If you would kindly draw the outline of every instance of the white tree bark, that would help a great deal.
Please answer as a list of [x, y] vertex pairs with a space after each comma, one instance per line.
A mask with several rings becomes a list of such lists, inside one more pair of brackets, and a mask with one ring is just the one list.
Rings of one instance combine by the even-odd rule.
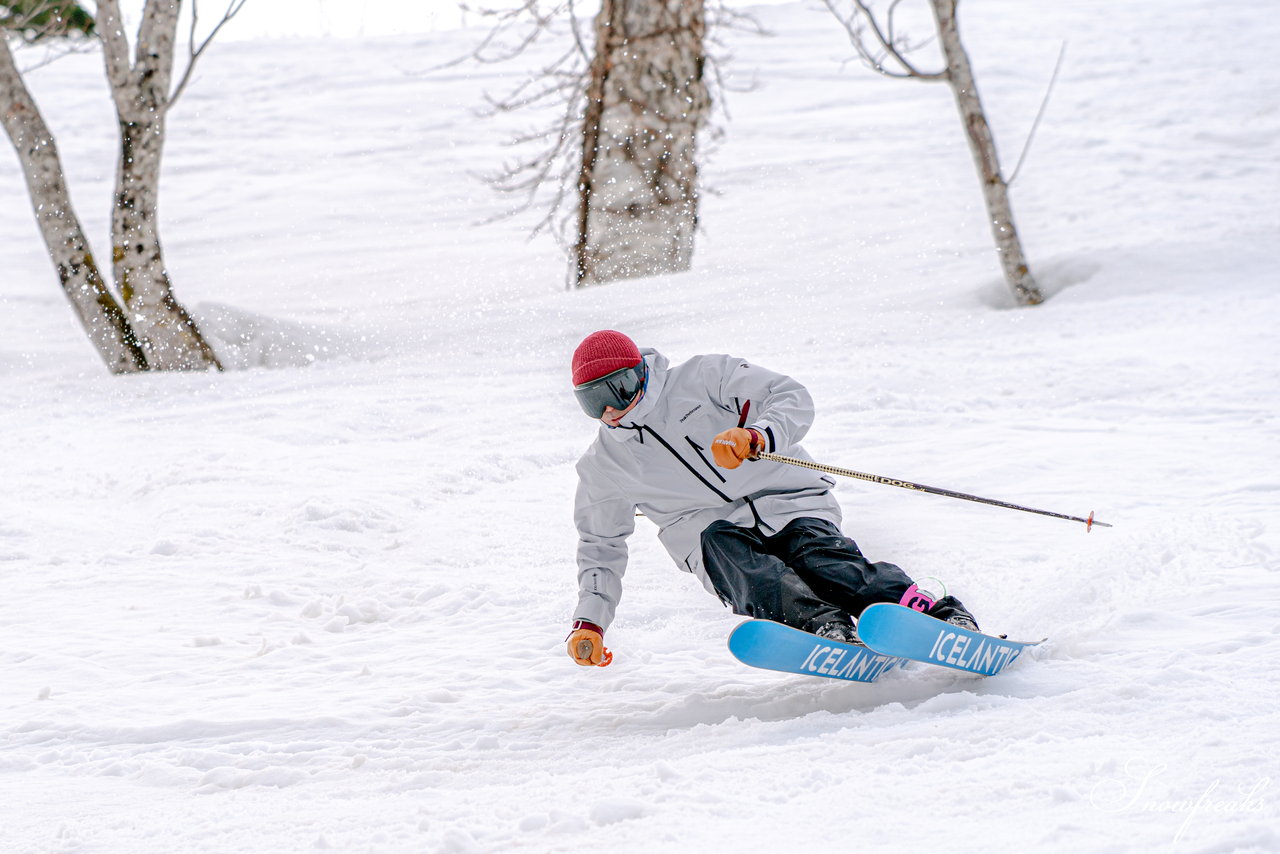
[[121, 134], [112, 219], [112, 256], [114, 276], [137, 336], [142, 342], [152, 370], [181, 370], [220, 367], [216, 357], [185, 308], [175, 299], [163, 257], [158, 226], [158, 195], [166, 116], [169, 105], [180, 0], [146, 0], [132, 64], [128, 56], [128, 42], [123, 30], [118, 0], [99, 0], [96, 22]]
[[596, 55], [592, 65], [583, 132], [583, 160], [579, 183], [580, 203], [574, 277], [577, 286], [689, 269], [698, 215], [696, 136], [709, 111], [710, 99], [703, 79], [705, 22], [703, 0], [604, 0], [597, 21]]
[[947, 67], [946, 78], [953, 92], [980, 179], [986, 208], [1006, 281], [1020, 304], [1033, 305], [1043, 302], [1043, 297], [1030, 271], [1014, 224], [1007, 184], [1002, 175], [992, 134], [979, 97], [968, 57], [961, 42], [956, 21], [956, 7], [958, 0], [931, 0], [943, 52]]
[[73, 209], [55, 141], [24, 83], [4, 34], [0, 31], [0, 118], [20, 160], [39, 229], [62, 286], [90, 340], [112, 374], [148, 370], [147, 360], [121, 308], [104, 283], [82, 226]]

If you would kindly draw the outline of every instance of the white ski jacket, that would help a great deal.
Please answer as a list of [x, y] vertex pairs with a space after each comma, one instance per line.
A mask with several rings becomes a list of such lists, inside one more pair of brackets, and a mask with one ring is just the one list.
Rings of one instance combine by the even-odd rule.
[[659, 538], [677, 565], [698, 577], [709, 591], [715, 592], [702, 565], [701, 533], [718, 519], [775, 534], [796, 517], [813, 517], [841, 524], [840, 508], [831, 491], [835, 481], [815, 471], [774, 462], [748, 461], [733, 470], [716, 467], [710, 449], [715, 434], [740, 425], [757, 428], [767, 440], [766, 450], [811, 460], [797, 444], [810, 428], [815, 411], [808, 391], [793, 379], [727, 355], [699, 355], [675, 367], [654, 349], [641, 349], [650, 373], [643, 397], [618, 428], [600, 427], [599, 435], [577, 464], [579, 479], [574, 516], [580, 539], [578, 550], [579, 603], [574, 617], [607, 628], [614, 618], [627, 562], [627, 539], [634, 529], [637, 509], [659, 527]]

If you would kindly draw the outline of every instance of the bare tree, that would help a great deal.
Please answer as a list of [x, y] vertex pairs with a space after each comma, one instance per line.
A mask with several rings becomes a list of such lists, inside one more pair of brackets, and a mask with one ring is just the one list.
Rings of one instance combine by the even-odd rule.
[[583, 130], [577, 241], [574, 248], [575, 285], [582, 286], [619, 279], [687, 270], [691, 264], [698, 209], [696, 138], [711, 105], [703, 77], [705, 20], [702, 0], [604, 0], [597, 19], [597, 41], [588, 84]]
[[[571, 0], [547, 7], [530, 0], [520, 7], [501, 11], [470, 9], [495, 22], [488, 35], [470, 57], [483, 62], [504, 62], [522, 53], [558, 25], [568, 24], [570, 46], [506, 95], [489, 100], [494, 113], [542, 107], [554, 110], [556, 116], [540, 129], [515, 139], [532, 154], [507, 164], [492, 180], [496, 187], [521, 199], [512, 213], [545, 203], [545, 214], [534, 230], [552, 229], [571, 255], [570, 286], [577, 287], [618, 279], [687, 269], [691, 261], [699, 200], [697, 143], [708, 122], [713, 100], [711, 90], [725, 88], [716, 75], [717, 61], [708, 51], [710, 27], [762, 31], [752, 17], [715, 5], [704, 8], [703, 0], [604, 0], [595, 21], [595, 46], [578, 27]], [[565, 215], [572, 199], [573, 213]]]
[[[147, 0], [143, 12], [132, 63], [117, 0], [98, 0], [97, 28], [103, 47], [106, 72], [118, 118], [121, 148], [118, 160], [112, 222], [112, 257], [114, 277], [134, 321], [135, 332], [144, 342], [152, 369], [197, 369], [217, 365], [217, 359], [184, 307], [174, 298], [160, 243], [157, 213], [161, 159], [165, 138], [165, 118], [180, 90], [170, 95], [179, 9], [177, 0]], [[231, 6], [229, 16], [240, 7]]]
[[20, 160], [43, 237], [65, 290], [91, 339], [111, 372], [221, 368], [219, 361], [188, 312], [174, 296], [162, 253], [158, 225], [159, 182], [166, 116], [190, 78], [194, 65], [219, 30], [240, 10], [246, 0], [233, 0], [207, 37], [197, 45], [197, 4], [193, 2], [188, 64], [182, 77], [174, 86], [173, 69], [180, 0], [146, 0], [132, 61], [123, 28], [118, 0], [99, 0], [95, 22], [118, 120], [120, 145], [112, 213], [112, 272], [120, 296], [119, 303], [107, 287], [70, 201], [56, 145], [26, 86], [7, 43], [0, 32], [0, 115]]
[[1014, 223], [1007, 183], [1002, 174], [993, 137], [981, 102], [969, 59], [960, 38], [956, 15], [957, 0], [929, 0], [945, 64], [944, 70], [933, 72], [921, 71], [906, 56], [921, 46], [896, 30], [895, 13], [902, 0], [892, 0], [883, 15], [877, 15], [864, 0], [849, 0], [851, 6], [843, 7], [843, 0], [823, 0], [828, 7], [844, 25], [860, 58], [868, 67], [885, 76], [926, 81], [945, 81], [952, 91], [981, 183], [984, 200], [1005, 279], [1019, 305], [1040, 304], [1044, 298], [1029, 268]]
[[104, 283], [83, 228], [73, 209], [55, 141], [23, 82], [7, 40], [0, 33], [0, 118], [19, 156], [38, 225], [63, 289], [91, 341], [113, 374], [147, 370], [146, 357], [120, 305]]

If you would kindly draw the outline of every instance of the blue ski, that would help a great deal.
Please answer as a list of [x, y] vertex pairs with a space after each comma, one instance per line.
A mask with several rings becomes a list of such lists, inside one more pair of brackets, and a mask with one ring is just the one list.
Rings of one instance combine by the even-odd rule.
[[872, 682], [885, 672], [904, 663], [904, 659], [880, 654], [863, 646], [830, 640], [778, 623], [765, 620], [748, 620], [735, 628], [728, 640], [730, 652], [743, 663], [759, 668], [859, 682]]
[[1043, 641], [1019, 642], [967, 630], [947, 623], [901, 605], [881, 603], [869, 606], [858, 619], [857, 628], [860, 640], [873, 650], [883, 655], [905, 658], [983, 675], [992, 675], [1002, 671], [1016, 660], [1026, 648], [1037, 645]]

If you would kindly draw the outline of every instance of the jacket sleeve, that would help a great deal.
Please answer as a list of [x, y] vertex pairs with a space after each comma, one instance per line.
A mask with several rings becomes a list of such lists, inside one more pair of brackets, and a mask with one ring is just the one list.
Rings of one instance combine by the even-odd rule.
[[799, 443], [811, 427], [814, 417], [814, 404], [811, 396], [805, 387], [790, 377], [759, 367], [739, 358], [725, 357], [720, 388], [721, 401], [736, 408], [740, 413], [749, 400], [750, 408], [744, 426], [756, 427], [766, 439], [766, 451], [775, 452], [789, 448]]
[[579, 480], [575, 504], [575, 522], [579, 537], [577, 557], [579, 592], [579, 600], [574, 615], [574, 620], [586, 620], [607, 629], [613, 620], [622, 590], [622, 578], [626, 568], [628, 556], [627, 539], [635, 529], [635, 504], [623, 496], [616, 477], [611, 477], [600, 460], [597, 449], [593, 449], [579, 461], [577, 468]]

